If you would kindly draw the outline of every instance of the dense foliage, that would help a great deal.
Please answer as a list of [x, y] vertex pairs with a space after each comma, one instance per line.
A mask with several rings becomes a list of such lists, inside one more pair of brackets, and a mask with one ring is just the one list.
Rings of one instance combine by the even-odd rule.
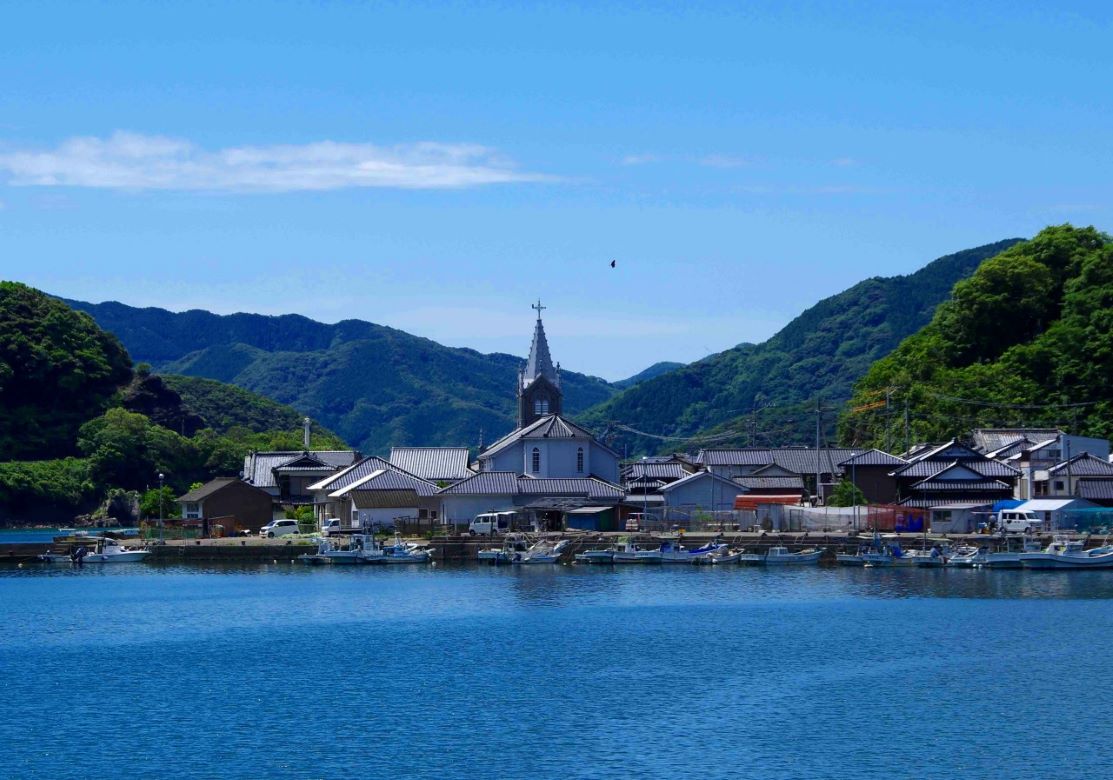
[[[876, 363], [856, 387], [851, 409], [840, 422], [843, 439], [870, 447], [905, 441], [904, 407], [908, 408], [908, 440], [946, 440], [980, 426], [1060, 426], [1084, 435], [1113, 437], [1113, 305], [1113, 244], [1097, 230], [1067, 225], [1047, 228], [1029, 242], [1013, 247], [984, 262], [970, 278], [955, 284], [951, 298], [940, 306], [930, 324], [904, 340], [892, 354]], [[867, 409], [888, 394], [889, 406]]]
[[614, 386], [621, 389], [625, 389], [640, 383], [677, 369], [682, 368], [685, 364], [677, 362], [661, 361], [628, 378], [613, 382]]
[[118, 388], [131, 377], [131, 360], [117, 339], [99, 328], [87, 314], [74, 311], [61, 302], [27, 286], [11, 282], [0, 282], [0, 457], [11, 459], [34, 457], [58, 457], [74, 454], [74, 441], [77, 430], [84, 421], [103, 412]]
[[616, 426], [614, 445], [631, 453], [700, 447], [699, 435], [724, 435], [715, 444], [777, 445], [814, 442], [815, 400], [821, 393], [824, 406], [834, 406], [850, 397], [853, 383], [867, 372], [872, 362], [888, 353], [905, 337], [929, 321], [937, 305], [946, 298], [955, 282], [971, 273], [985, 259], [1018, 242], [1009, 240], [943, 257], [908, 276], [869, 279], [818, 303], [761, 345], [744, 344], [637, 385], [581, 415], [579, 421], [599, 430], [616, 423], [672, 440], [633, 435]]
[[206, 427], [218, 433], [225, 433], [234, 428], [244, 428], [253, 431], [292, 430], [302, 425], [303, 416], [293, 408], [239, 387], [208, 379], [178, 375], [162, 375], [164, 384], [179, 395], [184, 406], [203, 420]]
[[[504, 354], [481, 354], [473, 350], [451, 348], [390, 328], [352, 319], [329, 326], [295, 315], [275, 317], [247, 314], [220, 316], [201, 311], [174, 313], [159, 309], [139, 309], [116, 303], [91, 304], [72, 302], [74, 307], [89, 312], [102, 327], [116, 334], [136, 359], [150, 362], [161, 372], [209, 378], [243, 387], [295, 408], [333, 430], [367, 453], [385, 454], [392, 445], [475, 445], [482, 429], [488, 442], [514, 428], [516, 416], [515, 382], [522, 359]], [[603, 380], [564, 371], [565, 413], [573, 414], [610, 397], [617, 389]], [[526, 320], [523, 329], [523, 347], [527, 347], [531, 324]]]

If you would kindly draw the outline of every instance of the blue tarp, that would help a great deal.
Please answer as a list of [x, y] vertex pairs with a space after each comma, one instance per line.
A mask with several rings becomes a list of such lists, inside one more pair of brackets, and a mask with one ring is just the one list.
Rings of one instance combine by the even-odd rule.
[[992, 507], [992, 512], [996, 513], [1002, 510], [1012, 509], [1026, 502], [1025, 501], [1016, 499], [1003, 499], [994, 503]]

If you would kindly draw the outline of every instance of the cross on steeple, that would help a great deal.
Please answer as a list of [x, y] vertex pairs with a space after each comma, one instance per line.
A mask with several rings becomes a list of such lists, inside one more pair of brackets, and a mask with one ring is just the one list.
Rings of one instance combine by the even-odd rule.
[[531, 308], [537, 311], [537, 316], [539, 321], [541, 318], [541, 313], [543, 309], [549, 308], [542, 305], [540, 299], [538, 299], [538, 302], [534, 305], [531, 306]]

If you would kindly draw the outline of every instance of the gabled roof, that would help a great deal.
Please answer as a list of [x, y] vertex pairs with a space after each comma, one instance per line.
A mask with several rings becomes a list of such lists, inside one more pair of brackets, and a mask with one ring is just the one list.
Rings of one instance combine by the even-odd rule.
[[[178, 502], [186, 502], [190, 503], [203, 501], [210, 496], [231, 484], [238, 483], [245, 485], [254, 490], [260, 490], [254, 486], [248, 484], [237, 478], [231, 477], [222, 477], [220, 478], [215, 478], [175, 499]], [[259, 491], [264, 495], [269, 495], [262, 491]]]
[[1038, 442], [1058, 437], [1063, 434], [1059, 429], [1047, 428], [985, 428], [974, 430], [972, 436], [975, 448], [979, 451], [985, 453], [997, 451], [1021, 439], [1027, 439], [1031, 442]]
[[804, 490], [803, 478], [799, 475], [789, 476], [766, 476], [751, 475], [734, 477], [732, 481], [749, 490], [766, 490], [773, 489], [785, 491]]
[[335, 491], [348, 486], [379, 470], [396, 468], [393, 464], [376, 456], [369, 456], [344, 469], [337, 473], [329, 476], [309, 486], [308, 491], [324, 490]]
[[700, 452], [696, 462], [710, 466], [763, 466], [775, 464], [794, 474], [814, 474], [818, 466], [821, 473], [831, 474], [840, 472], [839, 463], [861, 451], [849, 448], [823, 447], [818, 449], [807, 447], [783, 447], [773, 448], [706, 449]]
[[[305, 456], [305, 451], [262, 451], [250, 453], [244, 459], [243, 480], [259, 488], [277, 487], [273, 470]], [[309, 455], [316, 460], [332, 467], [334, 471], [349, 466], [358, 459], [358, 453], [350, 450], [342, 451], [309, 451]]]
[[1068, 473], [1072, 476], [1113, 476], [1113, 463], [1094, 456], [1087, 452], [1084, 452], [1072, 457], [1069, 461], [1062, 462], [1048, 469], [1049, 474], [1054, 473]]
[[752, 472], [752, 476], [777, 477], [799, 477], [799, 474], [783, 467], [775, 463], [772, 463], [759, 468]]
[[[423, 498], [439, 493], [436, 485], [428, 481], [403, 472], [391, 469], [384, 469], [367, 476], [342, 490], [353, 495], [358, 492], [377, 491], [412, 491]], [[334, 492], [331, 496], [338, 495]]]
[[515, 472], [503, 471], [487, 471], [478, 473], [455, 484], [442, 489], [440, 493], [444, 495], [513, 495], [517, 493], [517, 480], [518, 476]]
[[653, 480], [664, 479], [668, 480], [681, 478], [690, 473], [679, 461], [657, 462], [651, 462], [647, 460], [645, 463], [634, 462], [626, 466], [623, 471], [624, 478], [628, 481], [647, 479]]
[[982, 459], [987, 456], [953, 439], [949, 441], [918, 453], [914, 456], [906, 459], [912, 462], [935, 459], [948, 461], [970, 459]]
[[697, 481], [701, 481], [707, 479], [712, 479], [732, 489], [742, 492], [746, 492], [746, 488], [727, 478], [710, 471], [700, 471], [688, 475], [681, 479], [661, 487], [659, 492], [666, 493]]
[[844, 471], [851, 466], [865, 467], [872, 466], [899, 466], [908, 464], [906, 460], [875, 448], [860, 452], [840, 462], [839, 465], [843, 467]]
[[1012, 488], [1005, 482], [998, 480], [947, 480], [943, 479], [937, 480], [927, 479], [913, 485], [914, 489], [921, 492], [935, 492], [942, 491], [955, 492], [960, 491], [968, 493], [979, 492], [1006, 492], [1011, 494]]
[[454, 481], [470, 477], [474, 472], [468, 467], [469, 452], [467, 447], [393, 447], [389, 459], [394, 465], [409, 473], [427, 480], [442, 481]]
[[735, 449], [709, 449], [701, 450], [696, 459], [697, 463], [709, 466], [761, 466], [773, 463], [773, 458], [771, 452], [768, 448], [737, 448]]
[[614, 450], [598, 441], [589, 430], [558, 415], [552, 414], [541, 418], [526, 426], [511, 432], [494, 443], [479, 455], [480, 459], [486, 459], [522, 440], [563, 438], [561, 439], [583, 439], [592, 441], [598, 446], [617, 456]]
[[991, 459], [964, 446], [952, 441], [935, 447], [930, 451], [922, 453], [909, 463], [894, 470], [889, 475], [907, 479], [931, 477], [959, 462], [963, 466], [976, 472], [984, 477], [1013, 479], [1021, 474], [1019, 470], [1003, 463]]

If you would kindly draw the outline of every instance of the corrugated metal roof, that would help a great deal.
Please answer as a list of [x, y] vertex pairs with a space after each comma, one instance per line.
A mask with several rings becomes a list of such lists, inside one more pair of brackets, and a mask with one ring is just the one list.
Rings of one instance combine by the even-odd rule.
[[[243, 476], [243, 480], [259, 488], [277, 487], [273, 472], [275, 468], [299, 459], [306, 453], [302, 451], [265, 451], [252, 453], [245, 456]], [[310, 451], [309, 453], [313, 458], [338, 470], [354, 463], [357, 459], [357, 452], [348, 451]]]
[[1041, 511], [1057, 511], [1071, 507], [1072, 504], [1084, 504], [1089, 505], [1089, 502], [1076, 497], [1067, 497], [1069, 498], [1047, 499], [1034, 499], [1026, 501], [1015, 508], [1022, 510]]
[[428, 480], [454, 481], [464, 479], [474, 474], [468, 467], [469, 452], [467, 447], [396, 447], [391, 449], [390, 462], [409, 473]]
[[517, 484], [518, 475], [514, 472], [489, 471], [479, 473], [441, 490], [441, 494], [448, 495], [514, 495], [518, 493]]

